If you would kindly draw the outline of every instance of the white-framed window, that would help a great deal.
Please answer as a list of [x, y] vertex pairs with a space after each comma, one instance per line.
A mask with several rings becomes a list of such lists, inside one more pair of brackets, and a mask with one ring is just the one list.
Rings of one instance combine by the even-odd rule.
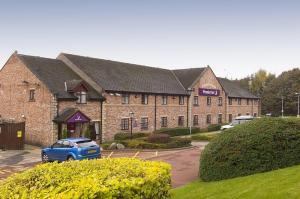
[[148, 104], [148, 95], [146, 94], [142, 94], [141, 103], [145, 105]]
[[167, 105], [168, 97], [169, 96], [163, 95], [162, 98], [162, 105]]
[[178, 119], [178, 126], [184, 126], [184, 116], [179, 116]]
[[184, 105], [184, 96], [179, 96], [179, 105]]
[[129, 130], [129, 118], [124, 118], [122, 119], [121, 120], [121, 130]]
[[198, 106], [199, 104], [198, 96], [194, 96], [193, 103], [194, 106]]
[[222, 114], [218, 114], [218, 124], [222, 124]]
[[211, 114], [208, 114], [206, 118], [206, 122], [207, 124], [211, 124]]
[[167, 127], [168, 126], [168, 122], [167, 117], [161, 117], [161, 127]]
[[141, 120], [141, 130], [148, 130], [148, 117], [142, 117]]
[[211, 104], [211, 97], [207, 97], [207, 105], [210, 106]]
[[193, 118], [193, 126], [198, 126], [199, 124], [199, 120], [198, 115], [194, 115]]
[[242, 99], [240, 98], [238, 98], [238, 105], [241, 105], [242, 101]]
[[219, 97], [218, 100], [218, 106], [222, 106], [222, 101], [223, 103], [222, 97]]
[[122, 104], [129, 104], [129, 94], [122, 94]]
[[30, 89], [29, 92], [29, 101], [35, 101], [35, 90], [34, 89]]
[[83, 104], [87, 103], [87, 93], [84, 91], [79, 91], [81, 92], [77, 92], [76, 95], [78, 99], [77, 100], [78, 105], [79, 104]]

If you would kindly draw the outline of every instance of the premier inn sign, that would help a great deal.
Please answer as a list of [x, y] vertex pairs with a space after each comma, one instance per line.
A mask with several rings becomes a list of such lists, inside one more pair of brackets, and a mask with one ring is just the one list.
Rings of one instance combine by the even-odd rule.
[[209, 89], [203, 88], [199, 88], [199, 95], [202, 96], [219, 96], [220, 94], [220, 90], [216, 89]]

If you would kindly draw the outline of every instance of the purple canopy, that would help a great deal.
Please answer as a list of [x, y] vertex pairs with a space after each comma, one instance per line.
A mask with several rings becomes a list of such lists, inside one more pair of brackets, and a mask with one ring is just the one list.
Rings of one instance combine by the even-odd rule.
[[67, 123], [85, 123], [90, 121], [90, 119], [86, 116], [80, 112], [79, 111], [77, 112], [67, 120]]

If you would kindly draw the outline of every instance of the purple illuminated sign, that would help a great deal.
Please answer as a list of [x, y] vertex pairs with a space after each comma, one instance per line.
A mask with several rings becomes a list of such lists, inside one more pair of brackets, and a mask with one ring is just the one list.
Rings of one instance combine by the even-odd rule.
[[82, 123], [89, 122], [89, 118], [86, 117], [86, 116], [79, 112], [76, 112], [73, 116], [69, 118], [67, 122], [70, 123], [75, 123], [79, 122], [77, 123]]
[[216, 89], [209, 89], [203, 88], [199, 88], [199, 95], [202, 96], [219, 96], [220, 94], [220, 90]]

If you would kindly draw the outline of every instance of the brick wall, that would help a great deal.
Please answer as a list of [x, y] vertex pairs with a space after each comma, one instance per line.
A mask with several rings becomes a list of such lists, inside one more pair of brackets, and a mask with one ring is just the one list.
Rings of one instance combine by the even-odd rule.
[[[194, 96], [198, 96], [199, 106], [194, 106], [193, 103], [192, 102], [192, 114], [191, 122], [193, 122], [193, 115], [198, 115], [199, 120], [199, 124], [198, 127], [202, 128], [206, 128], [208, 125], [206, 121], [206, 118], [209, 113], [211, 116], [211, 123], [213, 124], [217, 124], [218, 122], [218, 114], [222, 114], [222, 121], [225, 122], [225, 109], [226, 105], [225, 98], [225, 92], [214, 74], [210, 68], [207, 68], [203, 73], [201, 77], [196, 83], [193, 87], [194, 91], [191, 96], [191, 100], [193, 101]], [[199, 88], [216, 89], [220, 90], [220, 96], [211, 96], [211, 105], [207, 106], [207, 96], [199, 96]], [[218, 101], [219, 97], [222, 97], [222, 106], [218, 106]]]
[[[112, 95], [108, 93], [105, 93], [106, 100], [103, 105], [103, 133], [105, 139], [112, 139], [115, 133], [122, 132], [130, 132], [130, 128], [127, 130], [121, 130], [121, 118], [130, 118], [129, 113], [132, 112], [134, 113], [133, 122], [133, 132], [150, 132], [154, 131], [155, 125], [155, 95], [148, 95], [148, 104], [141, 104], [141, 94], [130, 94], [129, 100], [129, 104], [122, 104], [122, 99], [121, 95]], [[162, 105], [162, 96], [157, 94], [156, 99], [157, 108], [156, 111], [156, 129], [161, 129], [161, 117], [168, 116], [168, 128], [178, 127], [178, 116], [182, 115], [186, 120], [186, 113], [187, 109], [186, 96], [184, 105], [179, 105], [179, 96], [168, 96], [168, 101], [167, 105]], [[141, 130], [141, 118], [146, 117], [148, 118], [148, 130]]]
[[[26, 121], [26, 142], [28, 143], [40, 145], [47, 145], [53, 142], [53, 131], [55, 127], [52, 121], [53, 116], [51, 110], [51, 103], [55, 105], [55, 100], [49, 91], [31, 72], [19, 59], [16, 54], [13, 54], [0, 72], [0, 115], [4, 118], [11, 118], [17, 121]], [[35, 89], [35, 101], [29, 101], [29, 95], [30, 89]], [[26, 118], [22, 117], [23, 114]]]

